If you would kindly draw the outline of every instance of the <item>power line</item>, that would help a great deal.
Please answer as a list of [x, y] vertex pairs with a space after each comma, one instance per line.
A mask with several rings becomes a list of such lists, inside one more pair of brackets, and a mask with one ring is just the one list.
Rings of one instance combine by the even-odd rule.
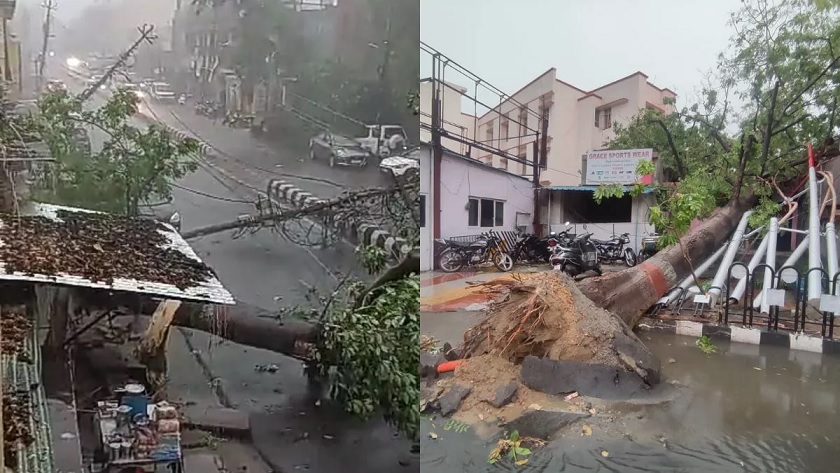
[[235, 199], [218, 196], [192, 189], [179, 185], [175, 183], [172, 183], [171, 186], [182, 190], [188, 192], [217, 200], [228, 202], [237, 203], [253, 204], [256, 202], [239, 199]]

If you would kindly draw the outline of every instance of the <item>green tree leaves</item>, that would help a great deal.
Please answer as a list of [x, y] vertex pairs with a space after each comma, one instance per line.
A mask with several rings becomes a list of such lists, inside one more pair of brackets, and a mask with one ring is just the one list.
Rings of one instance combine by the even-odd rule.
[[[35, 185], [36, 196], [44, 201], [136, 216], [140, 205], [170, 200], [171, 196], [171, 182], [194, 170], [197, 165], [192, 157], [197, 150], [196, 140], [177, 140], [163, 127], [151, 125], [143, 131], [129, 124], [128, 120], [136, 111], [136, 97], [129, 91], [121, 90], [114, 93], [105, 105], [95, 110], [84, 110], [79, 102], [66, 94], [49, 94], [39, 102], [38, 126], [56, 161], [48, 173], [44, 174]], [[88, 154], [73, 137], [79, 127], [106, 137], [100, 149]]]

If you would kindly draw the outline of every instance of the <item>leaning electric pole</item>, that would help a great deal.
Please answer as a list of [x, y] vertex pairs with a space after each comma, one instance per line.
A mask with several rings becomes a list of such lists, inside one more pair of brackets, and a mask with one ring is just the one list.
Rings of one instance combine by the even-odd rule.
[[154, 33], [154, 25], [145, 24], [138, 28], [140, 35], [136, 41], [125, 51], [120, 55], [118, 59], [98, 81], [80, 93], [77, 98], [81, 103], [87, 100], [110, 79], [119, 68], [123, 67], [128, 60], [134, 53], [137, 49], [144, 41], [151, 45], [157, 37]]
[[46, 3], [42, 5], [45, 10], [45, 16], [43, 24], [43, 35], [42, 46], [39, 58], [37, 80], [37, 88], [39, 92], [43, 84], [45, 67], [48, 55], [49, 40], [51, 35], [51, 25], [52, 13], [56, 8], [55, 0], [46, 0]]

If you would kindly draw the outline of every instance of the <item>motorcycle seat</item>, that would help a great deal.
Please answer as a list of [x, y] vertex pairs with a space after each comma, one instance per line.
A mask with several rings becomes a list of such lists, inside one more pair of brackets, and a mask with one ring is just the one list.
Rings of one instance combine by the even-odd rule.
[[448, 245], [460, 247], [467, 247], [471, 246], [474, 242], [455, 241], [453, 240], [445, 240]]
[[607, 240], [591, 239], [592, 242], [596, 244], [599, 244], [604, 245], [612, 243], [615, 240]]

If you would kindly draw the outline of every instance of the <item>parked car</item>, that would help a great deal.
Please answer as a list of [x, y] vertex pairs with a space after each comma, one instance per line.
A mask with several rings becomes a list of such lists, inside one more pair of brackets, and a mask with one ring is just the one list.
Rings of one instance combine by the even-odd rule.
[[65, 92], [68, 90], [67, 86], [63, 81], [59, 80], [49, 80], [46, 85], [46, 90], [51, 93], [61, 92]]
[[355, 140], [325, 131], [310, 139], [309, 146], [309, 150], [310, 158], [314, 160], [319, 159], [327, 159], [330, 167], [338, 165], [346, 165], [363, 167], [367, 165], [368, 159], [372, 156], [371, 153]]
[[397, 176], [401, 176], [411, 169], [419, 169], [419, 147], [401, 156], [393, 156], [382, 159], [379, 166], [381, 171], [390, 174]]
[[154, 82], [151, 86], [151, 93], [154, 98], [159, 101], [170, 101], [174, 102], [176, 99], [176, 94], [168, 83], [164, 82]]

